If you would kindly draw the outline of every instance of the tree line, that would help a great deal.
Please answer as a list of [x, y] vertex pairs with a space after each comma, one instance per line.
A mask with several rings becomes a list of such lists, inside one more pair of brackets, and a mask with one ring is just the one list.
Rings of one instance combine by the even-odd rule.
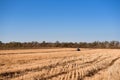
[[46, 41], [40, 42], [35, 41], [29, 42], [15, 42], [3, 43], [1, 40], [0, 43], [0, 49], [32, 49], [37, 48], [35, 49], [40, 48], [78, 48], [76, 47], [83, 48], [107, 48], [105, 49], [109, 48], [116, 49], [120, 49], [120, 42], [118, 41], [105, 41], [101, 42], [99, 41], [89, 42], [91, 43], [87, 42], [58, 42], [60, 41], [52, 42], [44, 42]]

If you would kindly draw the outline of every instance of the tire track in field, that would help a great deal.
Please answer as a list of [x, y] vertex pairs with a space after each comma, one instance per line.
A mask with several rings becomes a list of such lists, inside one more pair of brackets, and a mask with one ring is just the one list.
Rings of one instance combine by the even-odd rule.
[[[82, 76], [78, 77], [79, 80], [84, 80], [85, 77], [92, 77], [93, 76], [100, 71], [104, 70], [105, 69], [106, 69], [111, 66], [119, 59], [120, 59], [120, 57], [114, 59], [107, 65], [102, 67], [98, 67], [98, 69], [94, 69], [94, 67], [90, 69], [92, 70], [87, 70], [87, 72], [84, 72], [86, 73]], [[74, 70], [60, 72], [60, 73], [49, 76], [45, 77], [39, 78], [39, 80], [46, 80], [51, 79], [55, 77], [56, 77], [67, 74], [68, 73], [72, 72], [78, 69], [80, 68], [78, 68], [76, 69], [72, 69]], [[63, 80], [64, 80], [64, 79], [63, 78]]]
[[118, 57], [114, 59], [107, 65], [102, 67], [99, 67], [97, 70], [93, 68], [92, 70], [88, 71], [88, 73], [87, 74], [83, 76], [84, 77], [79, 80], [83, 80], [87, 77], [91, 77], [98, 73], [98, 72], [108, 68], [113, 65], [114, 65], [115, 62], [120, 59], [120, 57]]
[[[101, 58], [95, 60], [97, 61], [94, 62], [92, 61], [83, 63], [80, 68], [82, 68], [93, 65], [94, 64], [98, 63], [107, 59], [111, 57], [102, 57], [104, 58], [99, 59]], [[91, 63], [90, 64], [90, 62], [91, 62]], [[85, 63], [86, 63], [86, 64], [85, 65]]]
[[[74, 70], [74, 65], [72, 70], [69, 70], [61, 72], [58, 73], [50, 76], [40, 78], [40, 80], [44, 80], [45, 79], [46, 80], [50, 78], [50, 79], [61, 75], [69, 73], [71, 71], [73, 71], [77, 69], [75, 68]], [[92, 62], [94, 61], [89, 61]], [[99, 57], [100, 57], [100, 56], [99, 55]], [[94, 60], [95, 60], [95, 59], [94, 58]], [[80, 67], [79, 66], [79, 68], [80, 68]]]
[[120, 80], [120, 69], [119, 71], [120, 63], [120, 57], [119, 59], [115, 58], [118, 59], [114, 62], [113, 60], [114, 63], [111, 63], [109, 67], [100, 71], [92, 76], [90, 77], [85, 77], [84, 80], [100, 80], [98, 79], [103, 80]]
[[[69, 63], [75, 63], [73, 62], [78, 61], [82, 59], [80, 58], [76, 59], [75, 59], [62, 62], [63, 63], [57, 62], [56, 64], [52, 64], [45, 66], [32, 69], [27, 69], [23, 71], [19, 71], [11, 72], [13, 71], [10, 72], [0, 73], [0, 77], [8, 78], [12, 78], [15, 77], [13, 78], [17, 77], [27, 74], [29, 72], [33, 72], [42, 71], [43, 69], [47, 70], [51, 70], [51, 69], [56, 67], [59, 66], [64, 66]], [[98, 58], [93, 59], [93, 61], [89, 61], [92, 62], [93, 62], [100, 58], [101, 56], [96, 57]], [[85, 62], [88, 63], [89, 63], [89, 62]], [[64, 59], [63, 58], [63, 60], [64, 60]], [[81, 65], [82, 65], [82, 64], [81, 63]], [[83, 63], [83, 65], [84, 65], [84, 64]]]

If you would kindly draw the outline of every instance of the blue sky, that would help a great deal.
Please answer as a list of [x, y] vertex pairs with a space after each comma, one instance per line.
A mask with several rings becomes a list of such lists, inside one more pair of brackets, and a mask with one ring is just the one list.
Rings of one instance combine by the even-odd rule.
[[18, 41], [22, 42], [33, 41], [44, 41], [55, 42], [53, 41], [70, 42], [81, 42], [87, 41], [85, 42], [100, 41], [108, 41], [115, 40], [120, 41], [120, 0], [0, 0], [0, 40], [3, 42]]

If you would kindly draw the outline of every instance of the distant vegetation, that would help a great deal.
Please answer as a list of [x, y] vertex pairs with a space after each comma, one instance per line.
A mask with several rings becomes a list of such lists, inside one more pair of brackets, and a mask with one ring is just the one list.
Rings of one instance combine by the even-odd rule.
[[70, 42], [61, 42], [57, 41], [53, 43], [51, 42], [46, 42], [44, 41], [40, 43], [35, 41], [31, 42], [21, 42], [23, 43], [19, 42], [15, 42], [3, 43], [1, 40], [0, 42], [0, 49], [27, 49], [31, 48], [29, 49], [38, 48], [74, 48], [78, 47], [83, 48], [112, 48], [112, 49], [116, 48], [114, 49], [119, 48], [120, 50], [120, 42], [118, 41], [112, 41], [108, 42], [108, 41], [101, 42], [97, 41], [89, 43], [87, 42], [78, 42], [80, 43], [74, 42], [76, 43]]

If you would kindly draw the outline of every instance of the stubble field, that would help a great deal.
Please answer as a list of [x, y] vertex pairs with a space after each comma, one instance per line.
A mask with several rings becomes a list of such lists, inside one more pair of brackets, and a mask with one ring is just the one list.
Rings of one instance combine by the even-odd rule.
[[62, 48], [60, 49], [35, 49], [17, 50], [0, 50], [0, 80], [120, 80], [120, 50], [118, 49], [81, 49], [81, 51], [76, 51], [76, 49], [74, 48]]

